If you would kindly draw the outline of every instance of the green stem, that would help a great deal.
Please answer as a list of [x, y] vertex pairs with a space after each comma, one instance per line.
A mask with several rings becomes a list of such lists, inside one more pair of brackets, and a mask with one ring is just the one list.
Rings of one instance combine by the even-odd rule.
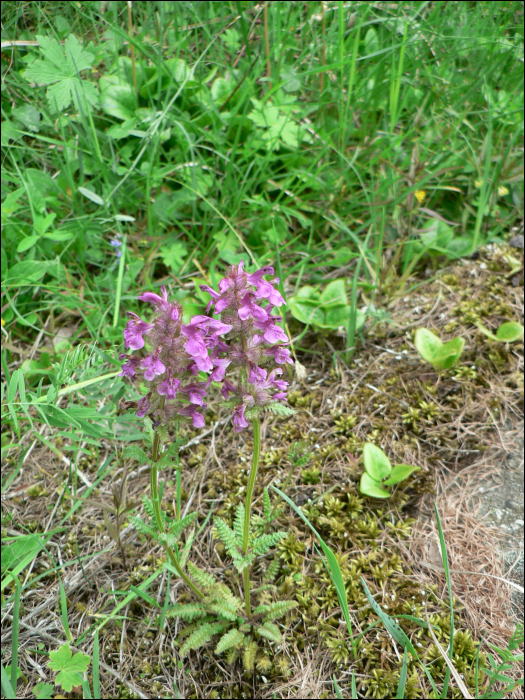
[[[257, 417], [252, 420], [253, 426], [254, 444], [251, 469], [248, 482], [245, 506], [245, 511], [242, 552], [245, 556], [248, 550], [250, 526], [251, 509], [253, 493], [258, 467], [260, 454], [260, 422]], [[251, 618], [250, 587], [249, 568], [244, 569], [244, 581], [245, 601], [248, 618]]]
[[[157, 525], [159, 532], [164, 532], [164, 525], [162, 519], [158, 491], [158, 481], [157, 477], [158, 469], [156, 464], [159, 458], [159, 449], [160, 439], [158, 433], [155, 432], [153, 443], [152, 456], [153, 456], [150, 475], [151, 494]], [[204, 594], [191, 580], [182, 569], [173, 551], [169, 545], [165, 543], [166, 550], [170, 559], [172, 565], [179, 575], [198, 597], [202, 599], [205, 597]]]

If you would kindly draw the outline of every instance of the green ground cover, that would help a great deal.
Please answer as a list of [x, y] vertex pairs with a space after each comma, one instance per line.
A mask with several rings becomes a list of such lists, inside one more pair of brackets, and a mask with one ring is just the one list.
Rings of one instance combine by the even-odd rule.
[[[58, 461], [65, 456], [70, 469], [56, 487], [69, 506], [48, 523], [48, 529], [67, 527], [82, 480], [77, 470], [84, 459], [98, 465], [90, 477], [97, 486], [107, 478], [123, 445], [142, 439], [142, 421], [119, 407], [121, 399], [137, 399], [140, 394], [117, 376], [127, 311], [140, 312], [139, 293], [166, 285], [184, 307], [186, 318], [201, 312], [207, 301], [198, 284], [216, 284], [228, 267], [244, 258], [251, 269], [273, 264], [288, 304], [283, 322], [302, 365], [329, 351], [311, 341], [317, 334], [337, 344], [323, 372], [359, 357], [360, 342], [383, 326], [394, 327], [393, 304], [449, 263], [476, 255], [479, 248], [506, 242], [523, 217], [523, 6], [521, 2], [422, 2], [391, 3], [111, 2], [7, 2], [2, 5], [2, 493], [20, 476], [31, 445], [41, 442]], [[30, 585], [23, 574], [20, 591], [3, 578], [9, 612]], [[18, 561], [17, 577], [43, 548], [27, 541]], [[504, 274], [519, 273], [522, 261], [507, 249]], [[2, 529], [21, 525], [7, 512]], [[317, 483], [314, 466], [304, 482]], [[288, 564], [296, 562], [292, 541]]]

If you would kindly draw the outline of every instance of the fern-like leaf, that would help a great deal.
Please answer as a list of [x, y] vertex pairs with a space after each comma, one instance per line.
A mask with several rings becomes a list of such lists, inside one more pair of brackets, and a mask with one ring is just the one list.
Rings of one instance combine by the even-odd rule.
[[275, 546], [282, 538], [286, 537], [286, 532], [277, 532], [271, 534], [263, 535], [255, 540], [253, 544], [252, 551], [253, 555], [259, 556], [263, 555], [267, 553], [271, 547]]
[[214, 521], [219, 537], [224, 545], [229, 554], [235, 562], [241, 560], [242, 556], [238, 550], [235, 534], [229, 526], [219, 517], [215, 517]]
[[254, 668], [255, 660], [258, 649], [257, 643], [252, 640], [245, 648], [243, 654], [243, 661], [244, 667], [247, 672], [251, 672]]
[[144, 494], [143, 495], [142, 500], [145, 511], [149, 517], [154, 523], [155, 520], [155, 513], [153, 503], [151, 499], [149, 498]]
[[269, 605], [269, 609], [266, 613], [264, 617], [264, 623], [283, 617], [288, 611], [293, 609], [297, 607], [298, 603], [295, 601], [278, 601], [274, 603]]
[[181, 657], [184, 657], [190, 650], [199, 648], [205, 645], [213, 636], [224, 629], [224, 623], [216, 623], [212, 624], [208, 623], [203, 623], [191, 634], [181, 648], [180, 653]]
[[136, 516], [129, 516], [129, 521], [135, 528], [139, 532], [144, 535], [147, 535], [157, 539], [159, 534], [154, 528], [144, 522], [140, 517]]
[[276, 624], [269, 622], [265, 622], [263, 625], [256, 628], [256, 634], [265, 637], [271, 641], [275, 642], [278, 644], [282, 644], [282, 636]]
[[163, 452], [160, 459], [156, 465], [158, 469], [163, 469], [169, 466], [173, 463], [181, 448], [186, 444], [187, 440], [185, 438], [181, 438], [170, 444], [167, 450]]
[[210, 587], [216, 585], [217, 581], [214, 576], [206, 572], [199, 568], [190, 561], [188, 561], [187, 567], [188, 571], [193, 579], [202, 587]]
[[212, 594], [209, 601], [210, 610], [225, 614], [221, 611], [225, 610], [226, 612], [225, 616], [229, 619], [237, 619], [236, 611], [242, 607], [242, 601], [238, 597], [234, 595], [226, 585], [221, 583], [214, 586]]
[[236, 646], [240, 645], [244, 639], [244, 635], [237, 629], [234, 628], [225, 633], [221, 638], [218, 643], [215, 650], [215, 654], [220, 654], [229, 649]]
[[236, 514], [234, 519], [233, 528], [235, 536], [237, 546], [242, 549], [243, 539], [244, 524], [245, 512], [244, 503], [239, 503], [236, 510]]
[[290, 407], [284, 404], [277, 402], [273, 402], [268, 404], [265, 408], [281, 416], [289, 416], [293, 415], [297, 412]]
[[270, 610], [270, 606], [266, 604], [263, 604], [258, 606], [253, 610], [253, 614], [256, 615], [268, 612]]
[[178, 537], [183, 530], [191, 524], [192, 524], [197, 517], [198, 513], [196, 511], [185, 516], [178, 521], [172, 521], [169, 527], [168, 532]]
[[180, 617], [185, 620], [190, 622], [196, 619], [206, 616], [207, 611], [201, 603], [192, 603], [188, 604], [178, 604], [166, 611], [166, 617]]
[[273, 581], [276, 577], [280, 568], [281, 562], [279, 558], [273, 559], [263, 577], [263, 582], [269, 582]]
[[145, 452], [137, 446], [132, 445], [127, 447], [123, 451], [123, 457], [136, 460], [141, 465], [146, 464], [149, 460]]

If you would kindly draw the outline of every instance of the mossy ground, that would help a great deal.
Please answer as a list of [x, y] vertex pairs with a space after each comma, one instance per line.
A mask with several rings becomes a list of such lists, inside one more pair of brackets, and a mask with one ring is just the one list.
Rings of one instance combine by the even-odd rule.
[[[449, 641], [450, 613], [444, 580], [435, 570], [432, 584], [422, 563], [410, 555], [416, 520], [442, 490], [443, 481], [468, 469], [484, 469], [498, 450], [500, 419], [523, 415], [522, 346], [495, 344], [479, 332], [474, 324], [480, 320], [493, 331], [505, 320], [522, 320], [523, 293], [514, 261], [523, 259], [522, 252], [504, 245], [455, 264], [413, 290], [391, 295], [385, 306], [390, 318], [368, 328], [349, 367], [341, 360], [344, 339], [308, 334], [295, 350], [308, 375], [301, 381], [294, 380], [289, 400], [298, 413], [283, 422], [269, 416], [263, 422], [263, 452], [254, 500], [256, 513], [262, 508], [262, 487], [282, 484], [290, 468], [288, 450], [296, 440], [304, 443], [310, 460], [294, 474], [286, 493], [305, 513], [337, 556], [344, 577], [355, 635], [377, 621], [359, 582], [361, 574], [383, 609], [397, 619], [428, 665], [439, 689], [445, 673], [444, 661], [426, 630], [403, 615], [430, 619], [443, 646]], [[173, 680], [184, 698], [333, 697], [332, 673], [336, 676], [344, 696], [349, 696], [350, 672], [355, 673], [359, 695], [376, 698], [394, 697], [403, 656], [380, 622], [357, 642], [357, 660], [353, 658], [335, 589], [315, 549], [316, 541], [304, 523], [285, 506], [276, 526], [289, 532], [273, 557], [279, 564], [274, 588], [259, 593], [261, 598], [295, 599], [300, 605], [282, 621], [283, 648], [261, 641], [252, 672], [246, 673], [240, 660], [214, 656], [212, 644], [179, 660], [178, 639], [184, 624], [168, 619], [161, 635], [156, 627], [159, 612], [139, 597], [100, 630], [101, 660], [117, 674], [104, 678], [105, 691], [114, 697], [137, 697], [130, 684], [148, 697], [173, 697]], [[158, 567], [163, 554], [129, 528], [124, 533], [129, 570], [124, 569], [118, 552], [96, 556], [109, 543], [100, 510], [88, 505], [70, 519], [68, 531], [57, 537], [60, 558], [71, 562], [63, 578], [68, 598], [69, 625], [75, 639], [113, 610], [131, 585], [138, 585]], [[183, 505], [201, 511], [200, 524], [210, 509], [229, 520], [245, 493], [252, 447], [249, 430], [237, 436], [226, 421], [226, 410], [218, 410], [198, 443], [183, 453]], [[31, 627], [21, 625], [19, 663], [28, 682], [19, 684], [19, 697], [29, 697], [48, 658], [36, 648], [55, 649], [52, 639], [64, 642], [60, 619], [57, 576], [52, 573], [37, 581], [19, 616]], [[58, 485], [68, 470], [55, 454], [60, 448], [60, 438], [54, 438], [55, 453], [37, 446], [24, 466], [24, 479], [4, 502], [14, 521], [37, 533], [43, 531], [53, 511]], [[393, 461], [419, 465], [421, 469], [400, 485], [388, 501], [373, 501], [358, 493], [362, 445], [369, 440], [381, 446]], [[460, 334], [467, 340], [459, 366], [438, 374], [421, 360], [413, 346], [413, 331], [421, 325], [434, 330], [445, 340]], [[474, 690], [474, 662], [482, 634], [494, 632], [473, 623], [466, 600], [455, 599], [454, 665]], [[241, 583], [221, 545], [214, 539], [211, 519], [193, 542], [191, 559], [240, 591]], [[429, 697], [429, 687], [420, 666], [409, 662], [406, 697]], [[501, 619], [498, 642], [510, 635], [511, 625], [505, 616], [509, 592], [502, 585], [490, 607]], [[149, 485], [147, 471], [141, 469], [130, 474], [130, 498], [138, 501]], [[147, 592], [162, 604], [167, 584], [166, 574], [156, 580]], [[93, 478], [99, 466], [88, 455], [78, 463], [86, 478]], [[171, 578], [171, 602], [189, 600], [191, 596]], [[42, 552], [31, 569], [31, 578], [49, 569], [49, 561]], [[257, 565], [252, 577], [261, 581], [270, 564], [270, 557]], [[173, 509], [174, 483], [168, 479], [163, 502]], [[462, 697], [453, 682], [446, 697]], [[111, 484], [104, 484], [99, 496], [106, 500]], [[67, 512], [70, 503], [64, 502], [56, 512]], [[34, 628], [46, 630], [40, 639]]]

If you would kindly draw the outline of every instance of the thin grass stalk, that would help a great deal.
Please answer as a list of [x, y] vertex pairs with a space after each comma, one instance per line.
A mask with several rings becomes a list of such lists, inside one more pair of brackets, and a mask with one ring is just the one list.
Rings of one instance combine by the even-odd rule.
[[348, 325], [347, 330], [346, 344], [345, 361], [348, 363], [351, 359], [355, 351], [355, 341], [356, 319], [357, 310], [356, 306], [357, 302], [357, 282], [362, 263], [363, 255], [360, 250], [360, 255], [352, 282]]
[[[100, 658], [99, 635], [97, 629], [94, 636], [93, 657], [92, 663], [93, 667], [93, 694], [95, 700], [101, 700], [100, 681]], [[168, 574], [169, 577], [169, 571]]]
[[[150, 483], [152, 500], [157, 526], [160, 533], [164, 532], [164, 525], [162, 519], [160, 505], [160, 501], [158, 489], [158, 469], [156, 464], [159, 459], [159, 454], [160, 438], [157, 430], [154, 436], [152, 454], [152, 461], [150, 473]], [[187, 575], [182, 569], [173, 551], [169, 545], [165, 542], [165, 547], [172, 565], [178, 574], [198, 597], [202, 599], [205, 597], [203, 592], [200, 589]]]
[[[12, 646], [11, 669], [11, 676], [10, 681], [13, 688], [17, 688], [18, 653], [18, 641], [19, 621], [21, 586], [17, 578], [13, 576], [15, 584], [15, 594], [13, 610], [12, 635]], [[2, 677], [2, 685], [4, 680]], [[2, 665], [2, 671], [4, 670]]]
[[[324, 2], [321, 2], [322, 26], [322, 35], [321, 58], [321, 65], [324, 67], [326, 63], [326, 43], [325, 38], [326, 28], [325, 11]], [[320, 75], [320, 92], [322, 96], [324, 89], [324, 74], [325, 76], [324, 69]]]
[[119, 319], [120, 303], [122, 294], [123, 278], [125, 266], [126, 254], [126, 235], [124, 234], [122, 238], [121, 253], [118, 272], [115, 305], [113, 321], [113, 328], [117, 327]]
[[[247, 555], [249, 540], [251, 510], [253, 493], [258, 467], [260, 455], [260, 419], [255, 417], [252, 421], [253, 427], [254, 443], [252, 459], [252, 464], [247, 487], [243, 535], [242, 551], [243, 555]], [[251, 618], [250, 585], [250, 574], [249, 567], [244, 568], [244, 583], [245, 601], [248, 618]]]
[[356, 73], [357, 58], [359, 50], [359, 45], [361, 28], [364, 17], [363, 15], [357, 28], [353, 43], [352, 54], [350, 65], [350, 71], [347, 92], [347, 97], [341, 129], [341, 152], [344, 152], [345, 134], [348, 111], [353, 91], [355, 81]]
[[271, 72], [270, 49], [269, 43], [268, 22], [268, 0], [264, 6], [264, 34], [265, 42], [266, 64], [266, 69], [267, 75], [269, 92], [272, 88]]
[[405, 31], [401, 48], [397, 72], [394, 80], [393, 75], [395, 62], [393, 57], [392, 65], [392, 69], [390, 99], [390, 132], [393, 132], [397, 122], [397, 113], [399, 98], [400, 87], [404, 61], [405, 51], [407, 41], [408, 29], [408, 24], [406, 21], [405, 26]]
[[489, 119], [487, 135], [485, 141], [485, 158], [483, 176], [475, 225], [472, 241], [472, 245], [470, 253], [471, 255], [477, 250], [479, 235], [484, 217], [484, 213], [488, 198], [489, 189], [488, 182], [490, 170], [492, 150], [492, 112], [489, 107]]
[[[135, 93], [138, 97], [137, 84], [136, 74], [135, 59], [135, 51], [133, 43], [130, 42], [131, 54], [132, 70], [133, 82]], [[130, 38], [133, 34], [132, 11], [132, 1], [128, 0], [127, 4], [128, 8], [128, 26]]]
[[[436, 501], [434, 505], [438, 527], [440, 544], [443, 566], [445, 573], [449, 598], [450, 618], [450, 640], [448, 652], [449, 658], [453, 659], [454, 633], [454, 616], [452, 590], [446, 545]], [[451, 673], [449, 667], [447, 666], [443, 683], [443, 688], [441, 698], [446, 698], [447, 696], [449, 682]]]

